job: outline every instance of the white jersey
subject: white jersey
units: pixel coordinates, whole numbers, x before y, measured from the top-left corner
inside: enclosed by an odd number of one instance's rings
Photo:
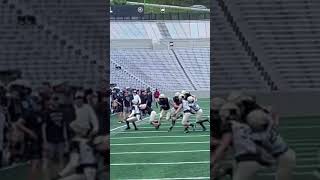
[[[139,105],[133,105],[132,108],[132,114],[133,116],[140,115],[140,110],[138,106]]]
[[[137,101],[139,105],[140,103],[141,105],[141,99],[139,95],[134,95],[133,98],[133,100]]]

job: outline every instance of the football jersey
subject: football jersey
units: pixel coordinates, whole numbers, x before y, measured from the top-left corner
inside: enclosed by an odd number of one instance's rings
[[[170,106],[168,98],[163,98],[165,99],[160,99],[159,102],[160,108],[164,110],[169,110],[170,108]]]
[[[133,105],[132,108],[132,113],[135,115],[133,116],[140,115],[140,110],[138,106],[139,105]]]

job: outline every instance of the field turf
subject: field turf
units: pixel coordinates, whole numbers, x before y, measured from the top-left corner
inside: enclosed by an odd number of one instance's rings
[[[210,148],[209,143],[210,139],[209,134],[209,123],[206,123],[207,127],[207,131],[203,133],[202,128],[197,127],[196,131],[192,131],[188,134],[184,133],[180,118],[177,122],[172,132],[168,132],[168,128],[170,127],[170,122],[164,122],[158,131],[148,123],[148,117],[138,125],[139,130],[135,131],[132,129],[128,131],[122,131],[119,129],[112,131],[111,138],[111,180],[137,179],[141,180],[146,179],[162,179],[166,178],[187,179],[208,179],[209,175],[209,166]],[[199,104],[202,108],[204,112],[204,118],[209,116],[209,99],[199,99]],[[116,122],[117,120],[115,116],[112,120]],[[193,123],[196,118],[192,118]]]

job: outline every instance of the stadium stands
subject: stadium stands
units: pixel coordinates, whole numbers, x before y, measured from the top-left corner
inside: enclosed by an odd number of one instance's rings
[[[247,52],[245,48],[241,43],[236,35],[227,19],[224,15],[224,13],[221,8],[216,1],[212,1],[213,5],[213,10],[212,11],[214,19],[213,24],[212,37],[212,56],[213,60],[211,74],[213,76],[212,83],[212,90],[216,92],[227,92],[240,89],[250,91],[267,91],[270,89],[258,70],[254,64],[251,60],[251,56]]]
[[[171,91],[184,89],[193,90],[209,90],[209,58],[210,47],[202,42],[209,42],[209,21],[111,21],[111,41],[116,42],[111,48],[111,62],[119,65],[121,68],[111,65],[111,83],[114,83],[121,87],[140,87],[143,83],[153,88],[158,88],[161,90]],[[121,74],[126,77],[126,72],[136,77],[136,79],[130,79],[133,81],[123,80],[113,76]],[[192,48],[195,40],[204,45],[200,48]],[[174,47],[169,48],[169,42],[177,42]],[[157,46],[153,44],[160,44]]]
[[[72,84],[95,88],[99,88],[99,79],[103,81],[102,73],[105,68],[104,61],[106,53],[101,49],[106,49],[108,45],[105,40],[107,36],[105,32],[107,27],[105,23],[93,22],[94,17],[91,18],[86,15],[90,11],[86,6],[86,2],[57,1],[15,0],[6,0],[1,2],[1,16],[0,21],[1,25],[7,28],[1,28],[1,43],[6,45],[0,47],[2,52],[0,58],[1,70],[18,69],[22,72],[22,78],[29,80],[36,86],[40,85],[43,81],[64,80],[72,82]],[[98,1],[90,1],[95,5],[100,7],[103,5]],[[77,8],[78,10],[80,5],[86,10],[80,12],[73,9]],[[81,18],[81,21],[75,18]]]
[[[209,62],[210,56],[210,48],[195,48],[191,49],[175,49],[174,51],[176,54],[178,59],[184,68],[186,72],[191,79],[198,91],[199,90],[209,90],[210,88],[210,60]]]
[[[113,49],[111,52],[111,61],[117,62],[123,68],[135,75],[151,87],[156,88],[168,90],[189,89],[193,89],[191,84],[187,80],[187,78],[183,72],[176,59],[174,55],[171,51],[165,50],[136,49],[129,50],[127,49]],[[135,84],[128,84],[122,87],[130,86],[135,88]],[[112,77],[114,71],[119,71],[116,69],[111,69]]]
[[[277,75],[286,86],[279,90],[318,90],[320,86],[320,61],[319,63],[320,53],[318,50],[320,46],[319,38],[320,34],[318,24],[320,2],[315,0],[306,1],[286,0],[262,0],[258,1],[252,0],[237,0],[239,1],[224,0],[229,9],[232,16],[237,18],[235,22],[240,26],[239,30],[244,33],[249,45],[255,43],[255,46],[261,47],[264,54],[256,52],[258,59],[271,66],[270,70]]]

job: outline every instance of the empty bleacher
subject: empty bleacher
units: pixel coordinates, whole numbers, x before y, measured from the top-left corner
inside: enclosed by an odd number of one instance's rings
[[[113,49],[111,52],[111,60],[121,65],[121,68],[125,69],[133,74],[139,78],[151,87],[160,89],[165,90],[193,89],[191,85],[188,81],[182,70],[179,65],[174,55],[171,51],[165,50],[136,49],[129,50],[127,49]],[[119,70],[115,69],[111,69],[111,76],[114,76],[113,72]],[[134,84],[127,84],[126,86],[134,87]],[[118,82],[110,82],[114,83],[118,84]]]
[[[106,52],[104,51],[108,45],[106,42],[107,33],[107,28],[106,23],[91,22],[88,18],[94,19],[99,14],[86,15],[91,10],[85,10],[80,12],[74,10],[81,8],[86,9],[86,1],[68,1],[68,3],[63,1],[21,0],[3,0],[0,5],[0,21],[1,25],[0,50],[0,66],[1,70],[5,70],[16,69],[22,72],[22,78],[30,81],[32,85],[37,86],[46,81],[59,80],[64,80],[68,81],[73,85],[95,88],[100,88],[104,78],[101,72],[105,71],[105,66]],[[90,1],[97,6],[98,1]],[[82,18],[81,22],[78,17]],[[72,23],[69,22],[71,17]]]
[[[266,55],[265,61],[273,68],[271,68],[287,85],[287,89],[281,90],[317,90],[320,86],[320,50],[319,52],[320,44],[319,17],[320,17],[320,2],[315,0],[304,1],[292,0],[239,0],[237,1],[225,0],[233,16],[238,18],[236,22],[242,25],[248,27],[246,34],[250,44],[251,35],[255,39],[255,43],[262,47]]]
[[[264,80],[257,68],[251,60],[251,56],[247,52],[236,35],[222,9],[218,4],[217,1],[212,1],[213,24],[213,28],[211,32],[212,40],[211,38],[212,54],[211,73],[212,77],[211,82],[211,90],[214,92],[228,92],[234,90],[261,91],[267,91],[270,89],[267,84]]]
[[[210,60],[209,62],[210,56],[210,48],[192,48],[190,49],[175,49],[174,51],[176,54],[182,66],[194,84],[197,90],[209,90],[210,88]]]

